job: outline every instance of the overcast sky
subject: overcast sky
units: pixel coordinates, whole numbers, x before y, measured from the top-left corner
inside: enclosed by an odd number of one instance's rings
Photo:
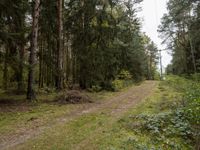
[[[142,5],[142,12],[139,13],[139,16],[143,18],[142,24],[143,22],[143,26],[142,30],[155,42],[159,49],[165,49],[166,47],[165,45],[161,45],[162,40],[158,37],[159,35],[158,31],[157,33],[158,25],[160,24],[163,14],[167,12],[166,8],[166,4],[168,0],[143,0]],[[166,67],[168,63],[169,64],[171,60],[171,56],[165,51],[166,52],[162,52],[162,62],[164,67]]]

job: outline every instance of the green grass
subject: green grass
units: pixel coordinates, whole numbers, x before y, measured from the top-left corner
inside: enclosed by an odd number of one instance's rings
[[[176,108],[178,103],[180,103],[181,98],[182,94],[175,91],[171,88],[161,84],[153,95],[137,105],[115,124],[111,128],[107,129],[106,134],[101,134],[96,137],[98,140],[97,142],[93,142],[92,145],[98,145],[97,149],[122,150],[120,149],[129,150],[135,150],[158,149],[162,149],[170,150],[179,149],[183,150],[192,149],[190,141],[186,140],[174,135],[174,137],[166,138],[165,135],[161,136],[160,141],[155,140],[156,137],[149,133],[141,130],[137,129],[140,124],[137,124],[141,121],[137,119],[131,119],[135,116],[142,114],[151,115],[155,115],[161,113],[170,112],[172,107]]]
[[[144,100],[126,113],[126,115],[117,121],[114,121],[114,123],[111,123],[113,118],[103,113],[99,113],[82,116],[73,121],[68,124],[60,125],[55,127],[50,131],[48,130],[38,138],[34,140],[29,141],[23,145],[22,145],[17,148],[21,149],[25,149],[28,147],[32,149],[50,149],[54,150],[59,149],[80,149],[95,150],[93,149],[102,150],[118,150],[125,149],[123,150],[145,149],[156,148],[160,147],[163,149],[169,149],[166,147],[166,143],[170,143],[172,141],[180,144],[184,141],[178,138],[166,139],[165,143],[161,142],[154,142],[151,134],[139,132],[135,132],[132,128],[133,126],[137,126],[137,122],[133,122],[132,117],[141,114],[156,114],[161,112],[166,112],[170,110],[171,105],[176,98],[177,104],[181,95],[169,88],[165,87],[161,85],[157,89],[154,94],[150,97]],[[189,149],[186,145],[182,144],[182,149]]]
[[[82,104],[69,104],[63,105],[56,103],[52,103],[52,102],[57,96],[62,94],[64,92],[55,93],[57,92],[47,93],[48,94],[40,93],[37,97],[37,102],[31,103],[27,103],[24,95],[15,95],[9,94],[9,95],[2,92],[0,94],[1,100],[9,101],[11,103],[5,104],[3,104],[0,109],[0,135],[4,135],[13,134],[19,130],[22,129],[26,129],[33,128],[37,126],[44,126],[52,122],[56,118],[62,117],[64,115],[69,115],[71,111],[81,108]],[[100,91],[102,92],[93,93],[85,91],[84,92],[91,97],[92,100],[97,101],[105,101],[110,98],[114,96],[116,96],[122,92],[127,90],[134,85],[131,86],[126,88],[125,88],[118,92]]]
[[[69,150],[73,149],[88,150],[141,150],[151,149],[174,150],[178,149],[185,150],[191,149],[191,142],[188,140],[176,135],[168,137],[164,134],[158,138],[153,134],[149,132],[140,130],[142,120],[134,117],[142,114],[145,115],[154,115],[171,113],[173,109],[176,109],[181,102],[183,93],[178,91],[171,87],[165,82],[161,82],[154,93],[149,97],[145,99],[127,112],[124,116],[117,120],[104,111],[100,112],[86,114],[78,117],[69,122],[54,125],[50,128],[45,128],[43,132],[37,138],[26,141],[24,144],[19,145],[14,149],[28,149],[43,150],[47,149],[54,150]],[[73,109],[79,107],[78,105],[51,105],[47,103],[38,104],[36,104],[31,108],[33,109],[19,114],[9,113],[11,114],[6,113],[1,121],[0,128],[0,133],[13,128],[14,130],[18,126],[25,124],[26,127],[32,127],[34,123],[39,126],[50,122],[57,117],[61,116],[68,113]],[[101,99],[105,100],[113,96],[117,96],[120,92],[115,93],[103,91],[99,93],[88,93],[92,97],[99,100]],[[35,118],[32,121],[31,118]]]
[[[40,150],[43,149],[50,149],[55,150],[59,149],[68,150],[73,149],[74,145],[81,142],[82,141],[92,134],[98,128],[104,126],[104,125],[108,120],[108,116],[102,113],[94,113],[96,114],[85,115],[78,118],[77,119],[65,124],[58,125],[54,127],[49,131],[48,129],[40,136],[37,139],[26,142],[24,145],[18,147],[17,149],[25,149],[28,147],[32,149]]]
[[[133,122],[132,116],[136,116],[142,114],[157,114],[161,112],[166,112],[170,111],[171,107],[171,104],[175,106],[177,102],[178,104],[181,97],[181,94],[176,92],[169,88],[165,87],[161,85],[153,95],[139,104],[134,108],[131,110],[122,118],[116,123],[106,128],[105,129],[103,133],[96,133],[95,140],[93,140],[83,149],[115,150],[131,150],[160,149],[167,149],[165,150],[172,149],[172,150],[177,149],[186,150],[191,148],[189,144],[182,139],[178,137],[173,137],[168,139],[164,138],[162,139],[158,142],[155,137],[152,136],[152,134],[147,133],[135,130],[133,129],[137,128],[138,122],[136,122],[141,120],[134,120]],[[182,145],[178,147],[177,145]]]

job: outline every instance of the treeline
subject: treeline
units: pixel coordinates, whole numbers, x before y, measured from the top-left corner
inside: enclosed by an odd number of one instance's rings
[[[136,15],[140,1],[127,0],[129,1],[107,0],[35,0],[31,1],[27,0],[1,0],[0,5],[0,67],[2,88],[6,90],[14,87],[19,92],[27,91],[27,98],[31,100],[35,98],[35,88],[40,88],[49,87],[61,90],[73,85],[78,85],[83,89],[95,86],[99,86],[103,89],[110,89],[112,85],[112,81],[116,80],[119,74],[124,71],[130,73],[133,80],[141,80],[145,77],[148,79],[153,79],[156,71],[157,55],[158,51],[155,44],[140,30],[140,22]]]
[[[168,48],[172,50],[172,54],[173,58],[172,62],[167,68],[167,72],[170,73],[179,74],[177,75],[184,74],[188,74],[199,73],[200,71],[200,16],[200,1],[198,0],[169,0],[168,4],[167,5],[168,13],[163,16],[162,20],[162,24],[160,27],[160,31],[162,34],[164,41],[168,46]]]

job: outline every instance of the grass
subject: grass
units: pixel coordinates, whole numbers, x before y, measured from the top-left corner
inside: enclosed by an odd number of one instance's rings
[[[74,110],[82,107],[82,104],[75,104],[77,105],[71,104],[63,105],[55,103],[51,103],[57,96],[62,94],[64,92],[60,92],[58,93],[54,92],[46,94],[45,93],[41,93],[37,96],[37,100],[39,100],[35,103],[27,103],[24,95],[18,95],[6,94],[1,91],[0,94],[0,102],[2,103],[0,109],[0,135],[7,135],[17,133],[19,129],[20,130],[25,129],[32,128],[40,126],[43,126],[50,123],[57,118],[61,117],[64,115],[68,115]],[[100,91],[102,92],[93,93],[85,91],[83,92],[86,94],[90,96],[92,100],[98,101],[107,100],[107,99],[117,95],[127,90],[134,85],[131,86],[126,88],[125,88],[118,92]]]
[[[122,150],[120,149],[128,150],[132,150],[137,149],[135,150],[144,149],[149,149],[153,148],[153,147],[157,149],[161,146],[161,149],[167,149],[169,148],[164,148],[165,144],[164,142],[156,143],[154,141],[152,135],[146,134],[138,131],[138,132],[133,131],[132,128],[137,128],[138,123],[137,121],[133,122],[131,118],[133,116],[135,116],[141,114],[156,114],[160,112],[160,111],[164,112],[169,111],[169,107],[168,105],[172,103],[172,100],[174,103],[174,99],[176,99],[180,98],[180,94],[168,88],[169,89],[163,88],[165,87],[160,86],[157,90],[152,96],[145,100],[141,103],[131,110],[122,118],[115,124],[114,124],[109,128],[107,128],[104,134],[97,134],[96,137],[99,140],[92,142],[93,148],[97,149]],[[183,142],[180,139],[176,138],[172,139],[180,144]],[[183,145],[182,149],[186,149],[188,148],[186,145],[182,144]],[[84,148],[86,149],[90,149],[91,144],[87,147]]]
[[[150,97],[144,100],[126,113],[126,115],[118,120],[111,123],[113,118],[103,113],[98,113],[82,116],[71,122],[69,124],[59,125],[55,127],[50,131],[47,131],[37,139],[29,141],[23,145],[19,146],[18,149],[26,149],[27,147],[38,150],[43,149],[50,149],[54,150],[59,149],[68,149],[95,150],[93,149],[102,150],[118,150],[125,149],[123,150],[142,149],[149,149],[156,146],[156,148],[161,147],[164,149],[169,149],[167,148],[163,148],[165,145],[165,143],[157,143],[152,140],[152,136],[149,134],[136,132],[131,129],[132,127],[137,126],[137,122],[133,123],[131,117],[141,114],[155,114],[161,112],[159,111],[165,112],[169,111],[171,105],[174,101],[174,99],[178,100],[181,96],[181,94],[173,91],[172,89],[164,87],[161,84],[157,89],[154,94]],[[178,138],[174,138],[173,140],[179,143],[184,142]],[[187,149],[187,146],[183,145],[183,149]]]
[[[179,103],[181,103],[182,93],[177,91],[163,83],[161,83],[153,94],[139,103],[133,108],[129,110],[124,116],[117,120],[104,111],[100,112],[86,114],[78,117],[67,123],[58,124],[54,126],[49,131],[49,128],[44,129],[43,134],[41,134],[34,139],[29,140],[25,143],[17,146],[15,149],[32,149],[39,150],[43,149],[54,150],[69,150],[73,149],[88,150],[140,150],[151,149],[174,150],[178,149],[185,150],[191,149],[191,143],[184,139],[178,136],[167,138],[165,136],[158,138],[149,132],[140,130],[141,120],[134,117],[143,114],[148,115],[152,115],[169,113],[176,108]],[[0,126],[0,134],[8,125],[8,130],[10,129],[10,125],[14,124],[16,121],[18,125],[25,123],[29,127],[34,123],[40,126],[40,122],[44,123],[51,122],[53,118],[66,114],[79,105],[53,105],[42,103],[41,104],[34,106],[31,111],[25,112],[18,115],[16,114],[8,114],[6,113]],[[117,93],[103,91],[99,93],[89,93],[91,97],[98,100],[103,99],[105,100],[113,96],[120,94],[120,92],[115,92]],[[13,129],[17,129],[15,124]]]
[[[85,139],[89,136],[98,128],[102,126],[108,121],[108,117],[104,114],[100,113],[93,113],[95,114],[85,115],[80,117],[67,124],[63,124],[55,126],[50,132],[49,130],[43,133],[46,133],[42,135],[37,138],[37,139],[29,141],[23,145],[16,148],[19,149],[25,149],[28,147],[32,149],[39,149],[37,150],[46,149],[50,149],[55,150],[59,149],[68,150],[72,149],[75,144],[79,143]]]
[[[170,138],[162,137],[158,140],[153,135],[146,132],[141,131],[137,129],[141,124],[141,120],[135,119],[131,119],[135,116],[142,114],[150,115],[154,115],[160,113],[170,112],[172,108],[176,106],[181,101],[182,94],[175,91],[172,88],[164,86],[161,84],[158,88],[156,92],[150,97],[131,110],[122,118],[115,124],[110,128],[105,131],[105,134],[100,134],[95,138],[99,139],[98,141],[93,143],[93,145],[99,145],[95,148],[97,149],[122,150],[120,149],[129,150],[136,150],[155,149],[170,150],[179,149],[183,150],[192,149],[190,141],[181,138],[176,136]],[[85,149],[89,149],[89,147],[85,147]]]

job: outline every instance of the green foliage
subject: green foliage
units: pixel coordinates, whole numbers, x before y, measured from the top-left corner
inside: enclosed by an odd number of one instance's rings
[[[133,78],[129,71],[125,70],[122,70],[117,77],[118,79],[125,80],[129,80],[133,79]]]
[[[116,79],[112,81],[111,85],[111,89],[115,91],[118,91],[123,88],[129,86],[132,82],[133,84],[133,78],[130,72],[126,70],[122,70],[122,72],[121,70],[119,74],[118,74]]]
[[[160,71],[159,73],[156,69],[154,75],[154,80],[160,80]]]
[[[183,113],[184,117],[187,119],[190,125],[193,132],[193,139],[196,139],[197,141],[196,145],[199,145],[198,140],[200,137],[200,127],[199,129],[200,123],[200,115],[199,117],[200,111],[200,83],[196,81],[190,80],[180,77],[173,77],[175,76],[171,77],[167,81],[169,85],[170,85],[176,90],[183,93],[183,101],[182,105],[179,105],[179,107]],[[196,76],[195,74],[194,76]]]
[[[179,109],[172,112],[165,112],[157,114],[152,115],[148,115],[142,114],[135,117],[135,119],[139,119],[142,123],[141,122],[140,130],[143,132],[147,132],[153,135],[157,141],[164,140],[166,139],[164,138],[177,137],[175,136],[183,138],[188,139],[193,135],[192,129],[185,115],[183,110]]]
[[[141,108],[142,112],[141,110],[139,114],[129,116],[128,123],[127,123],[126,119],[123,123],[128,131],[131,131],[133,137],[125,141],[126,144],[133,148],[142,149],[164,149],[162,148],[171,149],[184,149],[185,146],[189,149],[193,149],[195,145],[199,146],[200,130],[200,116],[199,118],[200,110],[200,84],[191,80],[182,77],[174,76],[167,76],[166,80],[160,83],[159,90],[163,96],[158,97],[159,101],[155,100],[151,105],[147,105],[145,108]],[[177,97],[171,97],[169,90],[176,92]],[[151,110],[155,110],[154,112],[148,111],[147,108]],[[150,137],[150,139],[143,138],[141,137]],[[157,99],[156,96],[151,99]]]
[[[193,73],[200,72],[200,62],[199,64],[200,54],[199,56],[200,49],[199,44],[200,46],[200,37],[198,33],[200,28],[199,20],[200,16],[200,5],[199,1],[195,0],[196,1],[184,0],[169,0],[167,4],[167,8],[168,12],[163,16],[161,25],[159,29],[159,30],[162,34],[163,42],[168,45],[168,49],[172,50],[172,57],[173,55],[172,63],[167,68],[167,73],[171,73],[180,75],[181,74],[189,74]]]
[[[190,79],[192,80],[196,80],[194,81],[200,82],[200,73],[197,73],[190,75]]]
[[[200,115],[199,117],[200,111],[200,84],[198,83],[193,83],[192,85],[188,87],[186,92],[184,96],[185,108],[184,106],[185,113],[190,121],[190,122],[196,126],[200,126]]]
[[[118,91],[124,87],[124,80],[117,79],[113,81],[112,82],[112,87],[114,91]]]
[[[92,87],[87,89],[89,90],[87,91],[94,92],[100,92],[102,89],[102,87],[98,85],[92,85]]]
[[[66,87],[69,82],[75,85],[79,85],[82,89],[89,89],[93,91],[98,91],[102,89],[112,89],[112,87],[120,89],[123,85],[118,80],[131,80],[133,77],[135,81],[140,81],[144,79],[148,71],[154,76],[156,61],[157,49],[154,43],[145,35],[141,31],[141,25],[136,10],[141,0],[137,1],[121,1],[111,0],[107,1],[91,0],[82,0],[64,1],[62,10],[63,14],[62,21],[58,21],[58,10],[57,1],[43,0],[40,5],[39,21],[38,24],[40,30],[38,32],[38,49],[35,60],[33,87],[37,87],[41,88],[48,87],[53,88],[58,87],[58,83],[62,83],[62,88]],[[26,0],[19,0],[15,3],[10,0],[3,0],[0,6],[0,13],[2,17],[0,21],[1,32],[0,39],[1,48],[0,57],[0,66],[2,66],[2,74],[7,74],[5,77],[1,76],[0,82],[6,86],[8,82],[8,87],[23,89],[26,87],[28,75],[27,72],[32,65],[27,64],[29,57],[26,53],[29,46],[32,27],[30,20],[33,20],[32,16],[34,3]],[[63,30],[64,39],[57,33],[62,26]],[[65,45],[59,50],[58,49],[61,42]],[[129,85],[128,81],[124,81],[123,86]],[[61,51],[63,57],[59,57],[58,51]],[[62,69],[58,66],[62,63]]]
[[[185,116],[186,114],[191,123],[197,126],[200,126],[200,115],[199,117],[200,111],[200,98],[196,99],[196,98],[188,102],[187,107],[183,110],[185,110]]]
[[[183,109],[185,113],[184,113],[190,121],[191,122],[192,122],[196,125],[200,125],[200,118],[198,114],[200,113],[200,83],[196,81],[186,79],[182,77],[175,76],[171,76],[167,78],[167,81],[165,81],[165,84],[172,87],[176,90],[180,92],[184,93],[183,96],[183,100],[182,109]],[[194,76],[196,76],[195,74]]]

